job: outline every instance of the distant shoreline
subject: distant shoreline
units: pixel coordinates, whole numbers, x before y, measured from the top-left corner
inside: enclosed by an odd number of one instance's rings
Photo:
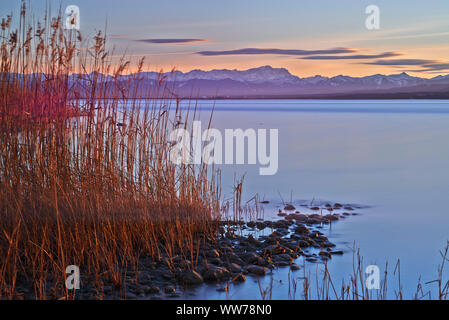
[[[151,99],[164,100],[172,100],[176,99],[187,100],[449,100],[449,92],[445,93],[433,93],[423,94],[419,93],[413,94],[370,94],[352,94],[330,95],[311,95],[289,96],[237,96],[229,97],[221,96],[211,97],[207,96],[199,97],[151,97],[131,98],[127,98],[127,100],[147,100]],[[107,100],[110,98],[98,98],[95,100]]]

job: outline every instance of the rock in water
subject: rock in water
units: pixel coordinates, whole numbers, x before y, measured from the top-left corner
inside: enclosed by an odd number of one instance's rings
[[[203,277],[195,271],[185,271],[181,276],[181,280],[183,284],[190,285],[198,285],[203,283]]]
[[[236,273],[237,273],[241,272],[242,268],[241,266],[235,263],[231,263],[229,267],[231,271],[231,272]]]
[[[262,276],[266,274],[266,268],[264,267],[259,266],[255,265],[251,265],[246,268],[246,269],[249,273],[260,276]]]
[[[226,268],[222,267],[211,266],[210,268],[206,270],[203,276],[204,280],[209,281],[217,281],[224,280],[230,277],[232,275],[231,274]]]

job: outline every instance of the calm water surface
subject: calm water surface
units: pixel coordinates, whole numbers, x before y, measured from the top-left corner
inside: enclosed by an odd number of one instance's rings
[[[449,101],[353,101],[235,100],[231,101],[198,101],[205,121],[215,103],[213,127],[220,129],[229,128],[277,128],[279,132],[279,170],[275,176],[259,176],[257,165],[250,166],[222,165],[224,193],[231,192],[235,174],[240,175],[245,174],[245,195],[247,199],[256,193],[270,201],[265,210],[265,216],[274,216],[282,202],[281,198],[298,206],[302,199],[364,204],[372,207],[360,211],[361,215],[337,222],[325,232],[338,248],[347,251],[342,257],[335,256],[328,264],[334,283],[348,282],[353,264],[351,249],[355,243],[363,256],[365,264],[377,264],[384,272],[385,262],[389,262],[388,272],[392,276],[396,260],[401,259],[401,283],[406,297],[410,298],[415,291],[420,275],[423,283],[436,279],[438,264],[442,262],[439,251],[443,249],[449,237]],[[248,282],[230,287],[228,294],[216,291],[217,285],[206,285],[184,294],[183,298],[232,299],[260,299],[259,285],[256,278],[248,277]],[[281,268],[273,273],[273,299],[288,299],[288,268]],[[308,264],[305,269],[313,276],[322,272],[319,264]],[[398,284],[396,279],[389,284],[390,297],[394,297]],[[262,287],[269,286],[271,276],[260,278]],[[431,290],[434,298],[436,285],[425,285],[425,291]],[[303,271],[297,271],[297,277],[303,276]],[[295,297],[301,298],[301,288]]]

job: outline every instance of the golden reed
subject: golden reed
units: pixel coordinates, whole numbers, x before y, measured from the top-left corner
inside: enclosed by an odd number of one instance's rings
[[[162,253],[179,254],[194,261],[202,240],[215,237],[220,194],[219,175],[207,171],[207,166],[176,166],[169,161],[169,133],[175,124],[173,120],[183,118],[183,123],[188,123],[189,113],[180,111],[177,100],[175,111],[170,112],[168,105],[171,100],[141,99],[142,97],[170,95],[170,89],[164,82],[162,76],[156,89],[130,86],[139,82],[139,73],[144,67],[143,59],[137,62],[134,73],[130,73],[130,61],[123,57],[113,64],[113,52],[107,50],[105,34],[99,31],[91,41],[83,40],[79,31],[63,29],[61,15],[32,23],[24,3],[14,28],[12,15],[1,19],[0,104],[0,299],[17,298],[21,293],[16,290],[17,284],[30,283],[36,297],[41,299],[72,298],[72,293],[65,289],[65,269],[67,265],[77,265],[100,287],[106,281],[118,286],[123,284],[123,270],[130,267],[138,268],[140,258],[145,255],[157,260]]]

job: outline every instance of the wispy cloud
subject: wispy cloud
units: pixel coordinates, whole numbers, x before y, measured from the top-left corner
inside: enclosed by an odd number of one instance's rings
[[[299,58],[297,59],[316,60],[344,60],[371,59],[387,58],[391,57],[403,55],[401,53],[391,52],[383,52],[385,53],[377,54],[368,54],[352,55],[336,56],[332,55],[326,56],[325,55],[319,56],[310,56]]]
[[[423,67],[428,69],[428,71],[434,71],[445,70],[449,70],[449,63],[435,63],[437,64],[433,64],[423,65]]]
[[[371,62],[367,62],[363,64],[371,65],[392,66],[413,66],[431,64],[436,63],[438,62],[434,60],[416,59],[392,59],[388,60],[379,60]]]
[[[362,64],[370,65],[389,66],[396,67],[411,66],[420,67],[420,69],[407,70],[410,72],[425,72],[438,71],[449,70],[449,63],[447,62],[435,60],[417,59],[392,59],[388,60],[379,60],[371,62],[366,62]]]
[[[137,41],[156,44],[178,44],[189,43],[207,41],[206,39],[186,38],[160,38],[158,39],[144,39],[134,40]]]
[[[235,55],[261,55],[265,54],[280,55],[293,55],[302,56],[324,54],[333,54],[352,53],[357,51],[355,49],[347,48],[337,48],[321,50],[302,50],[288,49],[266,48],[245,48],[241,49],[220,51],[201,51],[196,53],[205,56],[212,56]]]

